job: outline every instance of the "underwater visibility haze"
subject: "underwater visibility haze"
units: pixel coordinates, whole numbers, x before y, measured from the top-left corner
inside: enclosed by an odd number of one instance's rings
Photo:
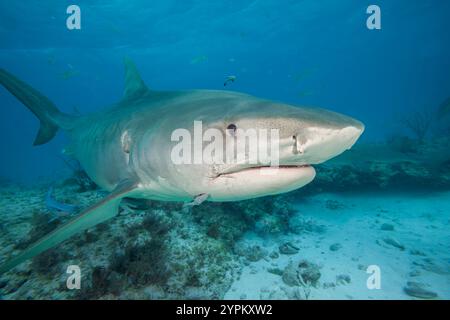
[[[379,1],[371,5],[354,0],[240,1],[76,1],[0,2],[0,110],[2,159],[0,169],[0,299],[290,299],[450,299],[450,59],[450,44],[448,39],[450,3],[442,1]]]

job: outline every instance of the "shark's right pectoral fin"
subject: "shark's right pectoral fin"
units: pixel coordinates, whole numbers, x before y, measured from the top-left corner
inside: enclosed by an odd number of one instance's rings
[[[137,182],[126,180],[119,184],[111,194],[88,208],[78,215],[78,216],[41,239],[19,254],[0,266],[0,274],[4,273],[25,261],[32,258],[64,241],[72,236],[107,220],[117,215],[120,202],[123,198],[127,196],[137,188]]]

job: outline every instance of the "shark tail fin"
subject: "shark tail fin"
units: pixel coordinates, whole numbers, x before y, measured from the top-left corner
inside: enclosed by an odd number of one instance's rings
[[[6,71],[0,68],[0,84],[2,85],[28,108],[40,121],[40,128],[34,142],[35,146],[44,144],[50,141],[56,134],[59,128],[68,129],[73,121],[73,117],[62,113],[58,110],[54,103],[35,89]]]

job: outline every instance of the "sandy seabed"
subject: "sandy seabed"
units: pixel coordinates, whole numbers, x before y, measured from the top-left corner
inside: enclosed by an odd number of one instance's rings
[[[222,207],[218,204],[206,204],[191,213],[181,212],[177,206],[162,203],[145,211],[129,211],[108,222],[108,227],[97,228],[64,243],[50,257],[55,261],[47,266],[45,261],[27,262],[0,279],[0,299],[180,299],[384,299],[450,299],[450,192],[414,193],[371,192],[367,193],[320,193],[299,197],[275,198],[264,201],[280,202],[276,208],[290,207],[292,211],[285,222],[274,220],[279,214],[262,214],[253,227],[249,227],[242,233],[236,231],[244,215],[229,217],[229,207]],[[33,214],[41,215],[46,210],[44,200],[47,187],[23,188],[11,186],[3,189],[0,242],[0,256],[4,258],[14,252],[19,241],[29,236]],[[64,288],[66,264],[82,261],[88,276],[83,283],[90,283],[91,290],[81,296]],[[161,272],[148,276],[156,261],[147,261],[145,250],[155,245],[151,240],[164,237],[164,250],[159,248],[171,273],[163,282],[155,277],[167,276]],[[84,207],[101,197],[101,192],[96,191],[76,193],[73,188],[63,187],[54,194],[58,199],[69,200]],[[125,270],[115,267],[114,250],[129,246],[137,252],[142,252],[142,256],[131,264],[124,260]],[[380,289],[369,289],[367,267],[376,265],[380,271]],[[264,200],[256,199],[251,202],[239,204],[234,208],[254,210],[254,204]],[[268,226],[282,229],[273,233],[260,231]],[[32,269],[43,264],[53,272]],[[228,237],[230,231],[236,232],[235,239]],[[150,214],[151,227],[145,221]],[[125,268],[137,268],[133,274]],[[161,284],[153,285],[156,278]],[[159,254],[154,259],[163,259]],[[290,225],[284,229],[284,223]]]
[[[302,219],[309,218],[324,226],[326,231],[320,234],[312,233],[301,235],[290,234],[275,238],[262,238],[252,233],[248,233],[243,240],[260,246],[270,251],[277,251],[280,243],[289,242],[299,249],[297,253],[290,255],[280,254],[277,259],[266,258],[244,267],[240,280],[234,282],[231,288],[225,295],[225,299],[259,299],[264,298],[285,299],[292,298],[293,287],[286,284],[281,273],[286,265],[306,259],[318,265],[320,272],[320,278],[317,284],[308,288],[308,299],[409,299],[431,297],[435,293],[438,298],[450,299],[450,193],[415,194],[400,194],[390,195],[371,193],[354,195],[321,194],[306,198],[301,203],[297,203],[298,217]],[[371,265],[380,267],[380,289],[368,289],[367,282],[369,275],[366,268]],[[415,297],[406,292],[410,290],[420,288]],[[271,272],[279,270],[280,275]]]

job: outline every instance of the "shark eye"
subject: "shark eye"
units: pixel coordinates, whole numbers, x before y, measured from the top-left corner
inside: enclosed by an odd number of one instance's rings
[[[234,124],[229,124],[227,127],[227,133],[233,136],[235,135],[237,128],[238,127]]]

